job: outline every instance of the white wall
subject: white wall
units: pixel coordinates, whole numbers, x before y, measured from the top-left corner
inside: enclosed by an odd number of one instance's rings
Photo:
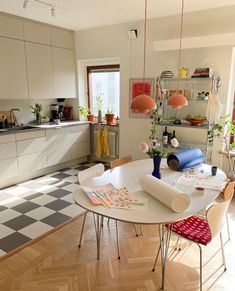
[[[120,57],[121,86],[120,131],[120,155],[132,154],[134,158],[146,158],[146,156],[140,153],[138,149],[138,143],[148,137],[150,125],[150,120],[143,118],[129,118],[129,78],[137,78],[142,77],[143,71],[143,21],[140,22],[109,26],[76,32],[76,53],[78,61],[97,59],[102,59]],[[172,51],[158,52],[154,51],[154,41],[173,39],[178,38],[179,32],[180,16],[174,16],[148,20],[147,47],[146,77],[156,77],[164,70],[169,69],[176,73],[177,69],[178,51]],[[182,50],[182,60],[181,65],[191,68],[191,74],[195,68],[206,64],[212,66],[221,78],[220,99],[224,106],[224,113],[227,102],[228,94],[228,85],[232,53],[232,46],[217,46],[217,47],[190,49]],[[235,31],[235,6],[227,8],[223,8],[186,14],[184,18],[183,37],[213,34],[221,34]],[[127,33],[131,29],[138,29],[138,39],[129,41]],[[79,99],[83,100],[87,97],[80,91]]]

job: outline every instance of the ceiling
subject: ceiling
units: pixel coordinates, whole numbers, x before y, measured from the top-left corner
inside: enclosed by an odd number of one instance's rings
[[[56,5],[56,14],[54,18],[51,15],[50,7],[39,3],[33,0],[29,0],[27,9],[22,8],[24,0],[0,0],[0,11],[35,20],[58,26],[69,28],[75,30],[79,30],[96,27],[121,23],[138,21],[144,18],[144,0],[43,0],[41,1]],[[160,17],[169,15],[180,14],[181,0],[148,0],[148,18]],[[227,6],[231,5],[235,5],[235,0],[185,0],[185,12],[189,12]]]

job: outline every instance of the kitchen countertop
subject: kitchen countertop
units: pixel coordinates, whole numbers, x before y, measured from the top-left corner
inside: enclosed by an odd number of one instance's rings
[[[87,121],[63,121],[59,123],[61,124],[56,124],[53,122],[48,123],[39,125],[31,124],[25,124],[24,126],[20,127],[10,128],[6,128],[0,129],[0,135],[11,134],[13,134],[21,132],[33,131],[41,129],[46,129],[61,128],[65,127],[79,125],[88,124],[91,122]]]

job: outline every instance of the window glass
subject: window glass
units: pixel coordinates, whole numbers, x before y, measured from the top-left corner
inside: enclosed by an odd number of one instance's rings
[[[120,98],[120,76],[119,65],[113,65],[111,66],[96,66],[87,68],[88,76],[88,88],[89,106],[91,110],[94,115],[98,115],[98,110],[101,110],[104,115],[108,111],[115,114],[115,116],[119,116]]]

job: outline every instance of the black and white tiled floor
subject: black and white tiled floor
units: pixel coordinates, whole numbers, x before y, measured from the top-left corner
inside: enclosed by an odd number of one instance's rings
[[[79,171],[86,169],[95,164],[93,163],[85,162],[73,168],[68,168],[25,182],[16,185],[2,190],[0,192],[0,256],[1,256],[46,233],[61,224],[82,213],[84,210],[73,202],[72,191],[78,187],[78,182],[77,175]]]

